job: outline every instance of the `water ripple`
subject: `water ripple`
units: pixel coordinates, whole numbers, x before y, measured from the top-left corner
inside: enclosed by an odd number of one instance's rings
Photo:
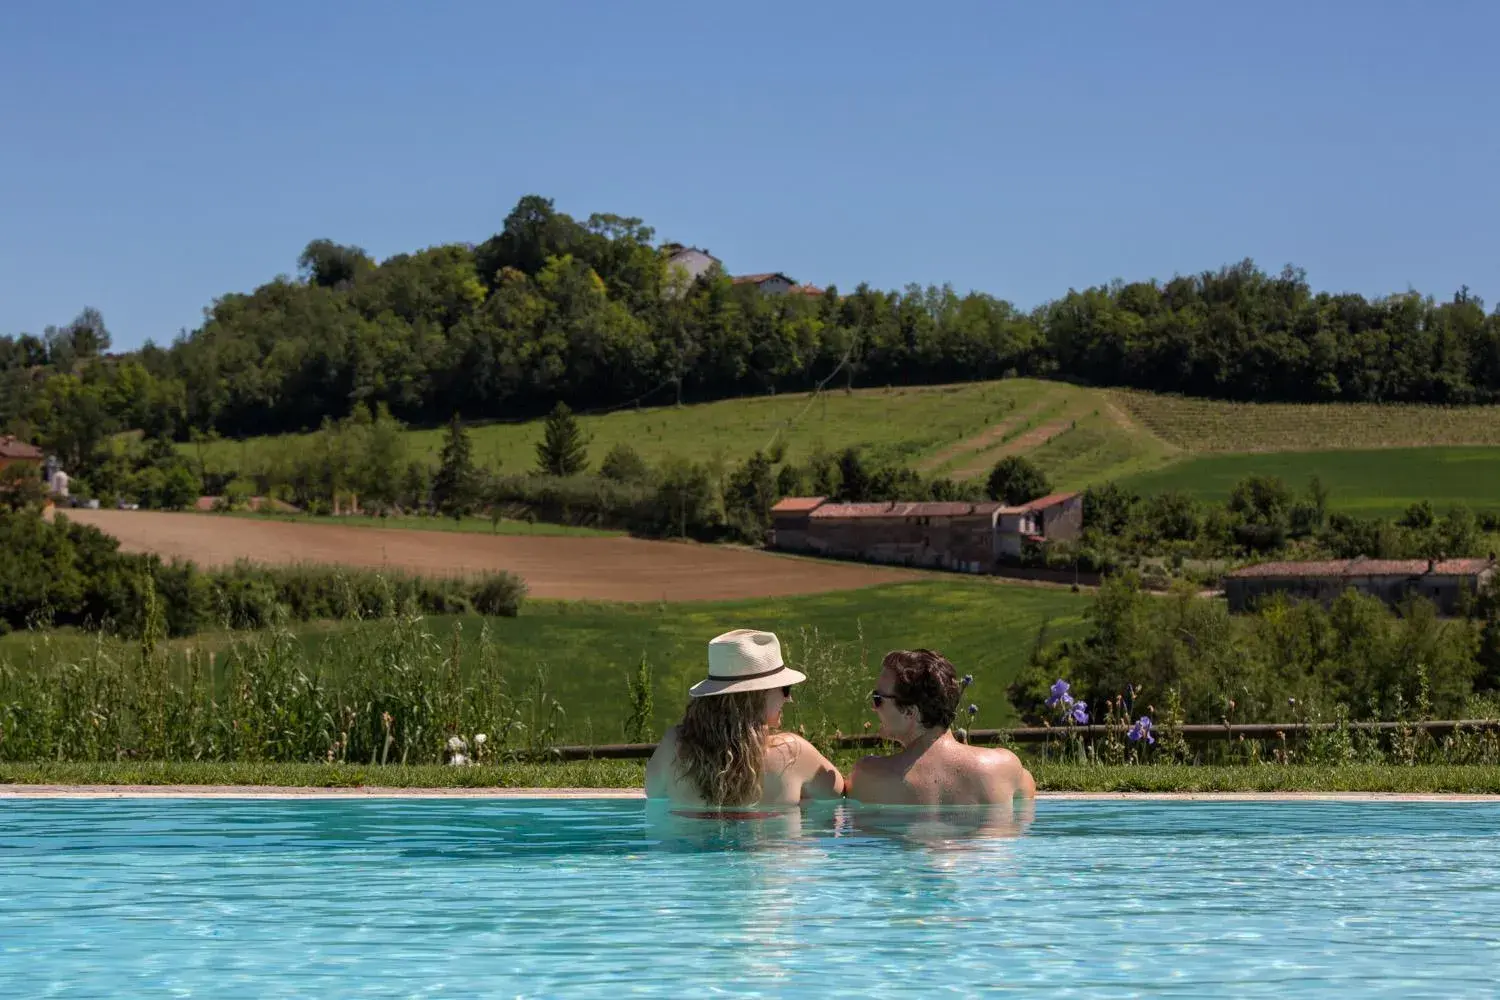
[[[1436,996],[1491,995],[1500,966],[1500,807],[1491,804],[1043,802],[1027,827],[839,807],[763,822],[720,823],[649,816],[639,802],[613,800],[291,801],[125,800],[9,800],[0,813],[0,996],[537,996],[703,995],[764,996],[973,995],[994,990],[1062,996]]]

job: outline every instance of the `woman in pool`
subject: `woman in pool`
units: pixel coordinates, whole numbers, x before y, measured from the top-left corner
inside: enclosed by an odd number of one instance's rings
[[[647,798],[668,800],[673,807],[688,807],[713,816],[722,811],[744,811],[762,807],[790,807],[807,800],[840,798],[845,784],[838,769],[800,735],[778,731],[783,706],[792,700],[792,686],[805,680],[805,675],[784,665],[778,639],[773,633],[741,628],[718,636],[708,644],[708,677],[692,687],[682,721],[666,732],[646,768]]]

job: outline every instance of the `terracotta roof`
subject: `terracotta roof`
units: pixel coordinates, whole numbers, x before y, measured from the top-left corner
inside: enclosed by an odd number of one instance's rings
[[[752,284],[759,285],[776,278],[784,280],[795,286],[795,281],[784,273],[772,272],[738,276],[731,277],[732,284]]]
[[[1243,567],[1226,574],[1226,578],[1288,578],[1378,576],[1421,576],[1431,572],[1438,575],[1474,575],[1492,568],[1494,564],[1490,560],[1474,558],[1439,560],[1432,563],[1429,570],[1429,560],[1374,560],[1362,558],[1348,560],[1296,562],[1292,561],[1272,562]]]
[[[814,285],[807,284],[797,285],[790,289],[788,294],[798,294],[810,297],[818,297],[824,295],[824,290]]]
[[[771,514],[786,513],[806,513],[814,510],[826,502],[827,497],[785,497],[771,508]]]
[[[44,458],[44,453],[40,448],[17,439],[12,436],[0,437],[0,458],[15,459],[30,459],[39,461]]]
[[[887,518],[900,518],[918,516],[938,517],[979,516],[989,515],[1000,509],[1000,505],[992,502],[974,503],[960,501],[956,502],[903,502],[825,504],[812,511],[811,517],[822,519]]]
[[[1226,578],[1304,577],[1342,577],[1348,562],[1344,560],[1318,561],[1294,562],[1284,561],[1263,563],[1239,568],[1226,574]]]
[[[1007,511],[1022,512],[1029,512],[1043,510],[1057,505],[1078,496],[1078,492],[1060,492],[1051,494],[1031,501],[1018,507],[1010,509]]]

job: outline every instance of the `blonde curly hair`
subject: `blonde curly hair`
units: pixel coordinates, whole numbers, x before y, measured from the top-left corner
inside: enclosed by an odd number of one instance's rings
[[[691,698],[678,729],[677,767],[681,776],[691,781],[705,802],[715,806],[741,806],[755,803],[762,796],[764,761],[768,727],[765,721],[766,691],[757,690]]]

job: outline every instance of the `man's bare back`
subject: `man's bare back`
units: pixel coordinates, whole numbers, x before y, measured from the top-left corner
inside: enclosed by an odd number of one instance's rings
[[[1017,757],[1008,750],[973,747],[960,743],[946,732],[929,743],[910,746],[890,756],[871,756],[859,760],[848,779],[846,793],[849,798],[868,803],[924,805],[968,805],[1002,803],[1035,796],[1035,781]]]

